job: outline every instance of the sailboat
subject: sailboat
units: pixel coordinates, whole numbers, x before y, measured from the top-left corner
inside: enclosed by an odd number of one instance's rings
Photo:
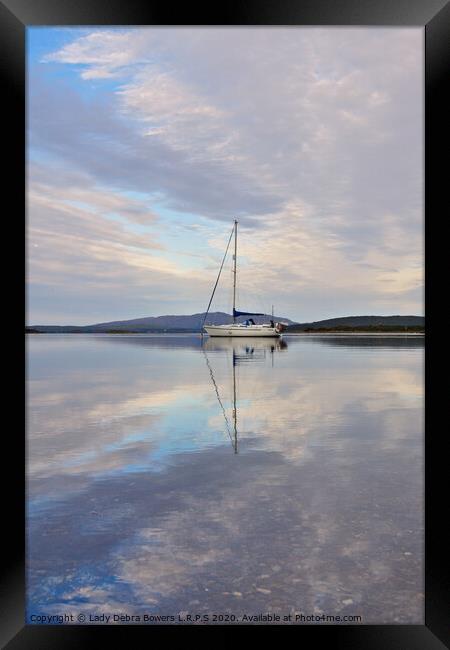
[[[272,320],[266,324],[256,324],[251,316],[262,316],[265,314],[236,310],[236,303],[237,262],[237,231],[238,223],[236,219],[231,233],[218,275],[203,322],[202,327],[210,337],[279,337],[286,325],[282,323],[276,323]],[[233,323],[218,325],[205,325],[206,320],[228,251],[234,233],[233,277]],[[241,316],[250,316],[245,322],[236,322],[236,319]]]

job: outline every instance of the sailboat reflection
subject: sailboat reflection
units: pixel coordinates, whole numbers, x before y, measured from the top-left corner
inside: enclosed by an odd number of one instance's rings
[[[274,353],[287,349],[287,343],[282,339],[245,338],[243,339],[231,338],[208,338],[202,342],[202,348],[215,392],[224,417],[227,432],[235,454],[238,454],[238,433],[236,369],[238,365],[257,362],[264,363],[267,358],[267,353],[270,353],[272,368],[274,364],[273,361]],[[232,365],[232,410],[231,414],[232,424],[230,424],[226,409],[221,398],[208,353],[224,352],[227,356],[231,351]]]

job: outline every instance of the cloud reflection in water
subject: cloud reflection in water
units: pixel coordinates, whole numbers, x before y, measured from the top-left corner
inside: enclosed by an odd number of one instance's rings
[[[245,344],[208,341],[202,348],[199,337],[41,336],[29,339],[28,514],[28,613],[107,612],[172,614],[181,611],[248,613],[264,611],[362,615],[364,623],[423,623],[423,471],[422,442],[423,358],[422,341],[399,339],[371,346],[367,340],[287,339],[284,347],[268,341]],[[226,415],[233,422],[233,355],[237,398],[238,455],[230,446],[225,421],[205,358],[209,363]]]

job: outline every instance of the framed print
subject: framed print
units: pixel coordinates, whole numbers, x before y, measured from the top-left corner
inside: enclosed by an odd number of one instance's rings
[[[4,507],[16,517],[8,530],[4,572],[2,642],[6,648],[59,648],[99,642],[103,633],[127,643],[131,634],[243,627],[285,630],[341,648],[449,648],[449,582],[444,579],[448,536],[443,523],[445,484],[442,419],[431,425],[436,403],[445,404],[444,387],[435,370],[445,345],[431,301],[443,302],[433,277],[444,275],[444,254],[431,253],[431,225],[443,210],[446,167],[437,161],[448,150],[443,132],[448,109],[443,90],[449,70],[449,6],[444,2],[286,2],[277,8],[268,3],[219,6],[215,15],[191,7],[171,13],[164,5],[4,0],[0,6],[3,73],[8,130],[12,135],[6,187],[14,199],[19,238],[25,233],[25,436],[8,437],[8,459],[15,459]]]

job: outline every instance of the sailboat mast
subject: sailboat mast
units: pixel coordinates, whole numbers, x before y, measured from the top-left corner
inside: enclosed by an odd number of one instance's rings
[[[238,224],[237,220],[235,220],[234,225],[235,234],[234,251],[234,268],[233,273],[234,271],[233,294],[233,323],[235,323],[236,293],[236,278],[237,256],[237,224]]]

